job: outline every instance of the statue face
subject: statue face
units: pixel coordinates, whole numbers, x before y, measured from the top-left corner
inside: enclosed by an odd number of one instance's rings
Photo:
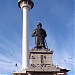
[[[37,28],[40,29],[42,28],[42,25],[37,25]]]

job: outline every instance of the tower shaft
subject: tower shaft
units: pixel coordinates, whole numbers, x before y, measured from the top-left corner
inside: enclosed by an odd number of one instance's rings
[[[23,7],[23,27],[22,40],[22,68],[25,69],[28,67],[28,62],[29,64],[28,59],[28,54],[29,46],[28,41],[29,43],[28,38],[28,14],[29,8],[27,7]]]

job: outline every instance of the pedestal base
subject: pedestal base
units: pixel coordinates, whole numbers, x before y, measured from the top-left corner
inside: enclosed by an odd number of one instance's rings
[[[66,75],[69,70],[60,68],[60,67],[53,65],[52,61],[52,57],[53,51],[49,49],[33,49],[30,51],[29,58],[31,61],[30,65],[27,69],[23,69],[12,73],[14,74],[12,75]]]

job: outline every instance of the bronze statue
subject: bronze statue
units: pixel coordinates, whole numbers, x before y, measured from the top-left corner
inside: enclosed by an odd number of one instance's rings
[[[39,25],[38,23],[36,30],[35,28],[32,34],[32,37],[35,37],[35,46],[36,44],[35,48],[46,48],[45,45],[45,37],[47,36],[46,32],[42,27],[42,25],[39,21]]]

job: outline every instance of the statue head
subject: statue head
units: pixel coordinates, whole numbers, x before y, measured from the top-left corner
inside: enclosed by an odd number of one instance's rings
[[[38,29],[41,29],[42,28],[42,24],[39,22],[37,26]]]

